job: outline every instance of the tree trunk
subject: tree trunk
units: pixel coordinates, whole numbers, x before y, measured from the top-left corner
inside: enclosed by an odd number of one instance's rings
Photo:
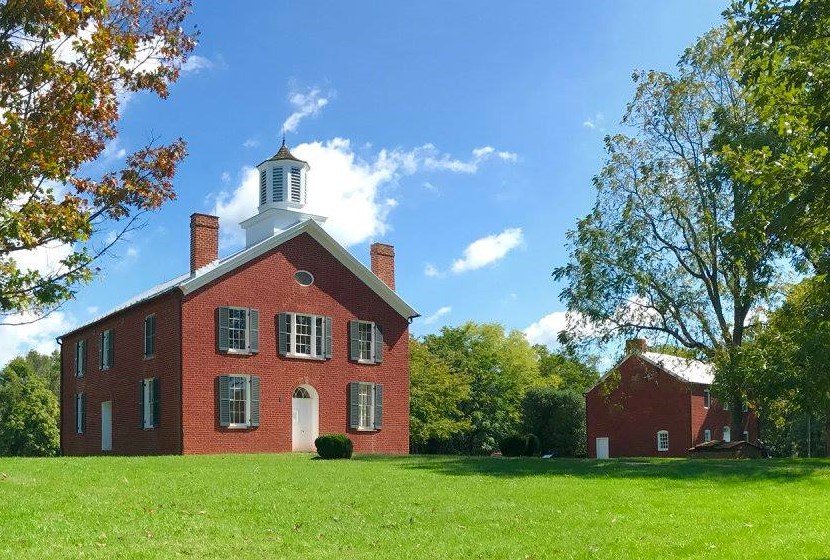
[[[826,456],[830,459],[830,407],[827,413],[825,429],[825,436]]]

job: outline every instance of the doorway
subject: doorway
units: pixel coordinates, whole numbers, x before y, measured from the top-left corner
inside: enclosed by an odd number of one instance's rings
[[[101,447],[102,451],[112,451],[112,401],[101,402]]]
[[[597,437],[596,440],[596,459],[609,459],[609,437]]]
[[[301,385],[294,389],[292,396],[292,451],[301,452],[311,452],[315,450],[314,442],[319,434],[319,401],[317,392],[311,385]]]

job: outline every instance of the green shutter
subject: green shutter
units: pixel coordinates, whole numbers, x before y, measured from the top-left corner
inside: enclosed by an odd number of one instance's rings
[[[328,359],[332,358],[332,317],[324,317],[324,357]]]
[[[383,404],[383,388],[382,384],[374,384],[374,429],[382,429]]]
[[[87,368],[88,358],[88,349],[87,340],[85,339],[81,341],[82,343],[82,356],[81,377],[84,376]]]
[[[110,329],[108,339],[108,367],[111,368],[114,366],[114,329]]]
[[[279,354],[284,356],[288,353],[288,349],[290,340],[289,323],[290,325],[290,315],[287,313],[279,313],[278,318],[278,338]]]
[[[223,375],[218,377],[218,396],[219,422],[220,426],[225,427],[230,426],[229,394],[229,376]]]
[[[226,307],[219,307],[218,310],[217,338],[218,350],[221,352],[226,352],[229,348],[229,309]]]
[[[99,336],[99,369],[102,370],[104,369],[104,331],[102,331]]]
[[[86,408],[87,402],[86,395],[82,393],[80,396],[81,400],[81,433],[86,433]]]
[[[358,403],[359,383],[355,382],[349,383],[349,424],[350,428],[355,429],[359,428],[359,410]]]
[[[254,309],[249,309],[248,312],[249,345],[249,352],[255,353],[259,351],[259,317],[258,310]]]
[[[153,427],[160,427],[160,410],[161,392],[160,379],[161,378],[157,377],[152,380],[153,386],[152,385],[153,405]]]
[[[144,429],[145,413],[146,415],[145,406],[145,400],[144,396],[145,386],[145,380],[141,379],[138,384],[139,388],[139,425],[141,429]]]
[[[250,397],[251,401],[250,406],[250,425],[257,428],[260,424],[260,378],[257,376],[250,376]]]
[[[358,361],[360,357],[359,336],[359,321],[349,321],[349,352],[350,360],[354,361]]]
[[[374,363],[383,363],[383,348],[384,342],[382,328],[380,325],[374,324],[374,337],[375,341],[374,348]]]

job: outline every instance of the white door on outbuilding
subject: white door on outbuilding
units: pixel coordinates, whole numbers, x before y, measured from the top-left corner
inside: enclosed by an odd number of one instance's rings
[[[609,459],[609,437],[597,437],[596,440],[596,459]]]

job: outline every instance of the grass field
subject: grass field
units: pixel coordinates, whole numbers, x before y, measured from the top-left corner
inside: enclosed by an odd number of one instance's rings
[[[830,558],[830,462],[819,460],[722,461],[653,460],[605,461],[437,457],[357,457],[350,461],[319,461],[307,455],[271,455],[133,458],[0,459],[0,558],[72,557],[101,558],[401,558],[521,558]]]

